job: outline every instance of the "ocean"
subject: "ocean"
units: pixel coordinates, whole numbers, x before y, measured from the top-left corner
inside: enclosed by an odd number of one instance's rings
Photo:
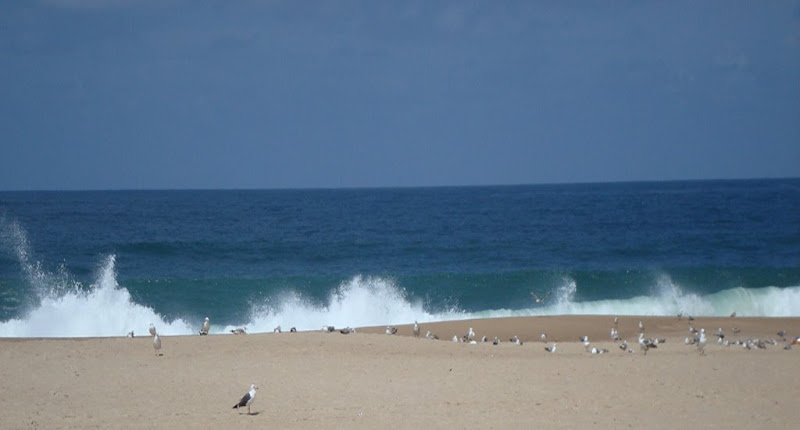
[[[800,316],[800,179],[774,179],[508,186],[291,190],[0,192],[0,337],[62,337],[123,336],[131,330],[145,335],[151,321],[166,335],[195,334],[207,315],[215,334],[246,325],[248,332],[271,332],[275,327],[317,330],[326,325],[357,327],[459,319],[572,314],[633,315],[677,315]],[[531,293],[547,299],[537,304]]]

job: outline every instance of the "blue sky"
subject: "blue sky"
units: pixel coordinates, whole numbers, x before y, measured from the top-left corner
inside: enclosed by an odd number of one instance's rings
[[[615,2],[511,1],[164,1],[87,0],[13,1],[0,3],[0,186],[1,190],[364,187],[546,183],[800,176],[800,1],[621,1]]]

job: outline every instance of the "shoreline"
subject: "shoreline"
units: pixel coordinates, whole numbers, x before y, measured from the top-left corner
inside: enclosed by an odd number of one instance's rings
[[[385,335],[386,327],[363,327],[348,335],[318,331],[201,336],[197,335],[163,336],[162,356],[156,356],[150,336],[89,338],[0,338],[0,428],[176,428],[224,428],[249,426],[287,428],[465,428],[528,428],[535,426],[570,428],[581,426],[674,428],[679,426],[741,428],[787,428],[795,424],[798,387],[793,383],[800,357],[800,345],[786,351],[782,340],[763,349],[716,345],[716,330],[723,327],[728,339],[777,338],[777,330],[786,330],[787,340],[800,335],[800,317],[694,317],[693,326],[705,329],[708,339],[704,354],[683,343],[689,321],[672,317],[619,317],[619,336],[627,339],[634,353],[622,352],[609,336],[613,316],[523,317],[421,323],[422,337],[428,329],[439,334],[440,342],[411,337],[411,324],[397,326],[397,335]],[[667,342],[643,355],[636,342],[639,320],[643,320],[646,337],[665,337]],[[500,345],[452,343],[450,337],[465,334],[471,326],[478,336],[500,337]],[[251,416],[231,409],[253,383],[260,386]],[[577,338],[588,334],[592,345],[610,351],[605,355],[591,355]],[[543,348],[558,341],[558,353],[550,354]],[[524,342],[521,346],[507,341],[514,334]],[[547,344],[538,339],[542,331],[549,333]]]

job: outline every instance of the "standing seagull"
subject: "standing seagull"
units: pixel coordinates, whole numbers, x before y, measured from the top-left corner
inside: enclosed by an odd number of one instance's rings
[[[152,337],[156,335],[156,329],[153,323],[150,323],[149,330],[149,331]]]
[[[200,335],[208,335],[210,328],[210,322],[209,317],[206,317],[203,324],[202,328],[200,332]]]
[[[705,333],[703,328],[701,328],[700,331],[699,337],[697,343],[697,347],[700,352],[701,355],[704,355],[704,348],[706,344],[707,341]]]
[[[238,403],[234,405],[232,409],[238,409],[247,406],[248,408],[248,415],[251,415],[251,411],[250,408],[255,399],[257,389],[259,388],[254,384],[251,384],[250,389],[241,399]]]
[[[157,356],[161,355],[159,353],[161,349],[161,340],[158,335],[159,334],[155,333],[153,339],[153,345],[155,352],[156,356]]]
[[[413,333],[416,338],[418,338],[420,334],[420,327],[417,321],[415,321],[413,328]]]

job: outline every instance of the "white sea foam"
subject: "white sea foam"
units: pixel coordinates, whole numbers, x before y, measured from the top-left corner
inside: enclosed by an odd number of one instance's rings
[[[75,283],[69,292],[62,289],[51,289],[39,298],[38,305],[23,317],[0,323],[0,337],[94,337],[123,336],[131,330],[142,335],[147,334],[149,324],[154,323],[160,333],[165,335],[188,334],[194,331],[188,324],[179,319],[168,321],[151,308],[133,302],[128,291],[117,284],[115,269],[115,256],[111,255],[106,258],[99,271],[95,282],[85,291]],[[38,269],[31,275],[33,279],[42,280],[52,277]]]
[[[800,316],[800,286],[753,288],[733,288],[706,295],[687,292],[666,275],[662,276],[649,294],[626,299],[585,301],[576,300],[580,286],[572,277],[564,276],[545,305],[519,309],[497,309],[466,313],[455,306],[442,311],[442,305],[409,300],[401,287],[391,279],[356,275],[331,290],[327,299],[321,303],[310,300],[297,291],[285,291],[252,304],[240,314],[245,316],[235,326],[247,326],[249,332],[271,332],[274,327],[280,325],[286,330],[293,326],[300,330],[318,330],[324,325],[356,327],[407,324],[415,320],[423,322],[516,316],[553,315],[638,315],[671,316],[681,312],[697,316],[726,316],[735,311],[740,316]],[[197,333],[200,321],[207,315],[190,315],[180,318],[162,315],[151,307],[135,302],[126,288],[118,284],[115,267],[116,259],[112,254],[101,262],[91,285],[85,287],[72,279],[63,266],[55,274],[44,271],[31,255],[24,232],[14,223],[4,223],[3,241],[11,244],[34,293],[28,310],[23,316],[0,323],[0,337],[74,337],[123,336],[130,330],[145,336],[149,323],[154,323],[162,335],[185,335]],[[227,333],[233,326],[212,324],[218,317],[211,315],[212,322],[211,333]],[[230,321],[230,315],[218,318]]]
[[[321,305],[314,304],[295,293],[285,293],[268,305],[255,306],[251,314],[251,320],[246,324],[250,332],[268,332],[280,324],[284,330],[294,326],[299,330],[317,330],[326,324],[338,328],[347,326],[354,327],[375,326],[391,324],[406,324],[415,320],[422,321],[434,321],[463,318],[463,313],[456,310],[437,313],[428,313],[421,302],[411,303],[404,298],[402,291],[390,280],[378,277],[366,277],[358,275],[343,283],[330,293],[327,304]]]

